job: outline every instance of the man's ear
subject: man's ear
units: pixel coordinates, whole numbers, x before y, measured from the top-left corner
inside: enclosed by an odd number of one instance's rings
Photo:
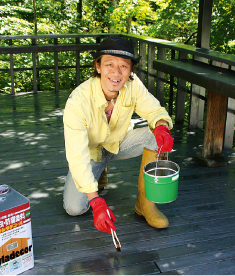
[[[95,64],[97,72],[100,74],[100,66],[98,62],[96,62],[96,66]]]

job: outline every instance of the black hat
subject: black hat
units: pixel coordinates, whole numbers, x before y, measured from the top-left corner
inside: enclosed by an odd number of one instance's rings
[[[98,58],[99,56],[107,54],[107,55],[111,55],[124,58],[126,59],[130,59],[134,61],[134,63],[138,63],[141,57],[135,58],[134,55],[134,50],[133,45],[131,41],[123,38],[117,37],[111,37],[102,41],[98,47],[96,52],[90,52],[94,59]]]

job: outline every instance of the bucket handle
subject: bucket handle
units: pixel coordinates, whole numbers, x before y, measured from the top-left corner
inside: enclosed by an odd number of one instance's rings
[[[164,145],[162,145],[159,150],[157,157],[156,164],[155,176],[156,178],[156,174],[158,165],[158,161],[161,151],[161,150],[163,146]],[[167,162],[168,160],[168,151],[167,153]]]

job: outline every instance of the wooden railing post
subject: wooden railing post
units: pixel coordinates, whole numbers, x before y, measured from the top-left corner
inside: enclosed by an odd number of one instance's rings
[[[175,119],[175,123],[180,124],[184,123],[185,107],[186,90],[186,81],[181,79],[178,79],[177,86],[176,104]],[[187,59],[187,54],[185,53],[180,52],[179,55],[179,59]]]
[[[169,115],[171,116],[173,113],[173,96],[174,80],[174,76],[170,75],[170,86],[169,101]],[[171,59],[175,59],[175,50],[172,50],[171,53]]]
[[[155,87],[154,83],[155,81],[155,69],[153,69],[153,62],[155,59],[155,45],[149,44],[148,47],[148,64],[147,68],[148,72],[147,79],[147,87],[150,93],[154,95]]]
[[[81,76],[80,63],[80,51],[76,51],[76,82],[77,86],[81,83],[80,76]],[[80,38],[76,38],[76,44],[80,44]]]
[[[139,56],[138,45],[138,40],[131,39],[133,40],[130,41],[132,41],[134,50],[134,56],[137,57]]]
[[[34,92],[36,95],[37,91],[37,67],[36,69],[37,65],[36,57],[37,53],[32,53],[33,69],[33,82]],[[36,39],[32,39],[32,45],[36,45],[37,41],[36,43]]]
[[[140,59],[139,66],[139,77],[141,81],[145,84],[145,76],[146,72],[145,74],[146,68],[146,43],[141,41],[139,43],[139,53],[142,58]]]
[[[205,132],[204,142],[202,154],[204,158],[212,157],[217,155],[221,155],[222,151],[225,125],[226,113],[228,97],[219,93],[208,90],[207,110],[207,114]]]
[[[157,99],[159,100],[161,105],[163,105],[164,93],[164,81],[165,73],[158,71],[157,72],[157,78],[156,95]],[[165,59],[166,55],[166,48],[160,47],[158,47],[157,58],[158,60],[162,60]]]
[[[195,128],[200,127],[198,128],[203,128],[204,124],[204,117],[205,101],[200,98],[201,97],[205,97],[206,89],[195,84],[192,84],[191,87],[191,94],[190,105],[189,124],[189,128]],[[194,59],[195,60],[207,63],[208,61],[207,59],[200,57],[195,56]]]
[[[55,74],[55,92],[58,93],[59,91],[59,84],[58,69],[58,53],[56,50],[54,53],[54,58]],[[58,38],[55,38],[54,40],[54,44],[57,45],[58,43]]]
[[[235,99],[231,98],[228,98],[227,112],[225,128],[224,139],[223,147],[227,149],[232,148],[233,144],[234,135],[235,117]],[[235,67],[231,66],[230,67],[226,64],[225,63],[221,63],[221,67],[229,69],[234,71],[235,69]]]
[[[234,134],[235,118],[235,99],[231,98],[228,98],[227,114],[226,121],[224,139],[224,148],[229,148],[231,149],[233,145]]]
[[[14,78],[14,67],[13,58],[13,54],[10,54],[10,69],[11,77],[11,81],[12,95],[15,95],[15,91]],[[9,46],[12,46],[12,39],[10,39],[9,42]]]

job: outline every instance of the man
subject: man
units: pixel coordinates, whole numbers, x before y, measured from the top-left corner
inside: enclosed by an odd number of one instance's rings
[[[66,154],[69,166],[69,170],[64,189],[64,208],[69,215],[75,216],[85,213],[91,206],[93,210],[94,225],[99,231],[111,233],[111,229],[116,230],[114,223],[116,219],[113,213],[106,204],[105,200],[98,195],[98,181],[108,162],[135,157],[143,154],[138,185],[138,193],[135,208],[136,213],[143,216],[150,225],[157,228],[164,228],[168,226],[168,220],[157,208],[155,204],[145,199],[143,174],[142,169],[145,164],[156,159],[156,148],[160,146],[162,152],[172,151],[173,139],[169,130],[173,127],[171,118],[156,98],[149,93],[133,71],[140,58],[135,58],[133,46],[129,40],[118,38],[108,38],[101,42],[96,52],[92,52],[94,59],[94,76],[80,85],[72,92],[67,101],[64,113],[64,127]],[[130,129],[130,121],[134,111],[148,121],[149,127]],[[109,211],[111,219],[108,215],[107,210]]]

